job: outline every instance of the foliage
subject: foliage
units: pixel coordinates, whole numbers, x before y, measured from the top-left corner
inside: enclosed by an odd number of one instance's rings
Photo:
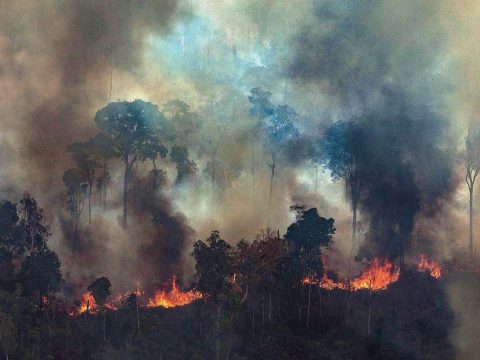
[[[90,284],[87,289],[90,291],[96,303],[102,306],[105,304],[107,299],[110,294],[111,296],[111,284],[107,277],[99,277]]]

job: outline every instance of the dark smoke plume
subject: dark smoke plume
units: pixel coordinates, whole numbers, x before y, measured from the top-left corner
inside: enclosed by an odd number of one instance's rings
[[[414,15],[416,11],[426,11],[423,7],[413,5],[407,9],[408,14],[399,14],[399,20],[404,15],[412,15],[410,25],[423,34],[417,39],[411,35],[412,29],[404,34],[407,39],[400,38],[395,31],[405,31],[402,21],[393,22],[390,29],[382,32],[378,31],[379,21],[385,14],[382,1],[327,1],[318,3],[315,12],[317,25],[300,30],[293,44],[296,53],[290,61],[289,72],[293,78],[313,83],[340,105],[343,120],[352,122],[358,132],[353,144],[348,145],[357,161],[356,170],[360,184],[359,206],[370,225],[368,237],[375,246],[377,252],[393,258],[403,255],[408,249],[412,231],[418,217],[435,215],[456,187],[453,165],[454,153],[447,145],[447,135],[451,129],[449,122],[441,114],[441,104],[425,80],[431,70],[429,66],[437,60],[441,53],[441,44],[424,29],[421,21]],[[402,42],[411,40],[408,46]]]

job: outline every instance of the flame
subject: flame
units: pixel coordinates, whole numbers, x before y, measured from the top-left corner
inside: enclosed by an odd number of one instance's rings
[[[147,302],[147,307],[162,307],[169,308],[173,307],[186,305],[198,299],[202,299],[202,294],[196,291],[190,291],[184,292],[178,287],[175,276],[173,277],[171,283],[171,290],[167,291],[163,290],[158,290],[152,298]]]
[[[372,263],[359,277],[355,279],[351,282],[351,286],[353,290],[368,289],[375,291],[384,290],[391,284],[397,281],[399,277],[400,273],[399,268],[395,269],[394,264],[387,260],[382,260],[378,258],[374,258]]]
[[[78,308],[68,314],[72,316],[79,315],[86,312],[92,313],[97,307],[97,305],[93,296],[89,290],[88,292],[86,292],[82,295],[82,299]]]
[[[441,277],[441,266],[436,262],[432,260],[428,260],[426,256],[427,255],[421,254],[419,263],[417,267],[417,271],[424,272],[429,272],[431,276],[437,279]]]
[[[327,272],[326,259],[322,258],[324,265],[324,274],[322,278],[318,280],[311,276],[308,276],[303,279],[303,284],[317,284],[322,288],[329,290],[332,290],[337,288],[345,290],[350,289],[355,291],[363,289],[369,289],[375,291],[385,290],[390,285],[398,280],[400,274],[400,270],[395,268],[393,264],[389,261],[378,258],[374,258],[371,264],[367,269],[363,271],[361,275],[348,283],[340,281],[336,282],[328,277]]]

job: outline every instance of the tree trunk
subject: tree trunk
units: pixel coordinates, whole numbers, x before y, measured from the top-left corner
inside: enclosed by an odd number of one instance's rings
[[[215,173],[216,159],[216,155],[215,151],[212,155],[212,165],[211,184],[211,210],[212,214],[214,210],[214,204],[215,186]]]
[[[8,360],[9,360],[9,358],[7,348],[3,340],[3,338],[0,330],[0,342],[1,342],[4,349],[5,355],[5,359]]]
[[[356,245],[356,241],[357,223],[357,213],[358,201],[356,193],[355,195],[352,195],[352,248]]]
[[[307,310],[306,321],[306,325],[307,329],[309,328],[310,316],[311,297],[311,282],[309,282],[308,287],[308,295]]]
[[[104,195],[103,198],[103,209],[106,214],[107,208],[107,186],[106,182],[103,186]]]
[[[318,164],[316,164],[315,167],[315,195],[318,195]]]
[[[253,142],[252,147],[252,196],[255,201],[255,142]]]
[[[268,203],[267,216],[267,227],[269,227],[270,223],[270,213],[272,197],[273,189],[273,184],[275,173],[275,163],[276,157],[274,153],[272,153],[271,175],[270,180],[269,199]]]
[[[125,162],[124,184],[123,205],[123,224],[126,229],[127,225],[127,215],[128,209],[127,211],[128,203],[128,180],[130,171],[130,167],[128,163],[129,162]]]
[[[75,248],[78,242],[78,229],[79,217],[80,216],[76,215],[74,221],[74,232],[75,246]]]
[[[220,316],[221,306],[219,305],[217,305],[217,310],[216,329],[216,359],[219,360],[220,360]]]
[[[154,169],[153,184],[152,189],[153,187],[153,194],[155,194],[157,189],[157,186],[158,174],[155,162],[155,159],[152,160]]]
[[[91,209],[92,191],[92,183],[93,182],[89,181],[88,198],[88,223],[91,224]]]
[[[268,320],[271,321],[272,319],[272,300],[271,289],[269,292],[269,301],[268,316]]]
[[[138,297],[138,292],[137,290],[137,294],[135,298],[136,310],[137,320],[137,324],[138,334],[140,334],[140,323],[139,314]]]
[[[473,259],[473,186],[469,187],[469,243],[470,255]]]
[[[373,303],[372,301],[369,306],[368,315],[367,331],[367,335],[370,335],[371,329],[371,315]]]
[[[252,300],[252,335],[256,334],[255,333],[255,303],[253,299]]]
[[[105,310],[104,308],[102,312],[103,314],[103,341],[105,344],[106,340],[106,319]]]

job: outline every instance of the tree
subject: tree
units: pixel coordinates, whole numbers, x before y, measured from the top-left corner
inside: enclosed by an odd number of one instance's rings
[[[0,203],[0,284],[3,289],[13,289],[14,285],[15,269],[14,270],[13,260],[23,255],[25,251],[25,239],[22,235],[22,230],[19,224],[19,218],[17,212],[17,205],[7,200],[1,200]]]
[[[75,241],[79,240],[78,239],[78,227],[82,212],[84,207],[85,199],[87,192],[88,185],[85,180],[82,176],[81,172],[77,169],[69,169],[64,173],[63,180],[65,185],[67,189],[67,199],[66,201],[67,209],[74,221],[74,233]]]
[[[326,129],[320,142],[320,146],[319,159],[325,168],[331,171],[331,175],[334,180],[342,179],[344,181],[347,195],[351,199],[352,217],[352,252],[356,242],[357,210],[361,187],[358,163],[359,159],[362,140],[362,136],[360,128],[353,122],[344,122],[340,121],[333,124]]]
[[[111,284],[107,277],[99,277],[91,283],[87,289],[92,295],[94,299],[96,304],[101,308],[103,315],[103,340],[105,343],[106,337],[106,328],[105,309],[104,307],[107,299],[111,294],[110,287],[111,289]]]
[[[197,171],[197,167],[196,163],[188,158],[189,155],[187,147],[183,146],[175,145],[171,147],[170,157],[171,161],[173,161],[176,165],[177,172],[177,176],[175,182],[179,184],[191,178],[195,175]]]
[[[157,141],[153,141],[147,145],[144,152],[142,153],[141,160],[152,160],[153,168],[153,182],[152,189],[154,194],[157,189],[158,177],[160,173],[156,166],[156,162],[155,162],[158,157],[163,158],[167,156],[168,151],[166,147],[162,144]]]
[[[465,164],[466,172],[465,179],[469,193],[469,246],[470,256],[473,258],[475,254],[476,247],[474,246],[473,235],[473,192],[476,179],[480,170],[480,131],[474,131],[470,129],[466,138]]]
[[[86,180],[88,185],[88,223],[91,224],[91,210],[92,190],[93,184],[99,171],[101,170],[102,165],[100,152],[97,149],[97,138],[92,138],[84,143],[73,143],[68,146],[68,151],[71,152],[78,168],[82,173]]]
[[[124,174],[123,209],[123,223],[125,227],[127,226],[128,190],[128,182],[132,168],[135,162],[148,154],[148,150],[159,141],[155,136],[152,124],[158,119],[163,118],[157,106],[149,102],[145,102],[141,100],[136,100],[132,102],[112,102],[97,112],[95,117],[95,121],[99,129],[110,139],[113,153],[123,161],[125,169]]]
[[[195,277],[196,279],[195,288],[214,302],[217,310],[216,329],[216,347],[217,359],[220,359],[220,326],[221,300],[224,299],[232,288],[232,283],[231,278],[233,277],[235,260],[232,247],[225,241],[221,239],[218,231],[212,231],[210,236],[204,243],[201,239],[194,243],[192,254],[196,262],[195,266],[196,272]]]
[[[46,249],[48,237],[51,235],[49,231],[49,226],[44,223],[43,209],[39,208],[35,199],[28,193],[24,193],[19,202],[18,209],[18,214],[20,221],[20,225],[22,229],[24,238],[25,248],[30,254],[40,252]]]
[[[191,111],[190,106],[186,103],[178,99],[167,102],[163,109],[165,114],[168,116],[173,127],[172,131],[176,134],[177,140],[178,143],[183,144],[188,148],[190,144],[191,136],[201,131],[201,121],[199,121],[196,113]]]
[[[59,290],[60,284],[62,278],[60,270],[60,261],[56,253],[48,249],[45,249],[40,252],[34,253],[26,257],[21,266],[21,270],[19,276],[20,282],[23,287],[23,292],[30,296],[34,299],[41,300],[42,296],[47,296],[51,293]]]
[[[277,157],[284,151],[287,144],[297,139],[299,133],[294,124],[299,121],[299,116],[294,109],[287,105],[280,105],[274,108],[269,99],[272,94],[259,88],[255,88],[251,90],[251,94],[248,98],[252,106],[249,113],[261,120],[261,125],[265,139],[266,145],[271,157],[270,172],[270,185],[268,207],[268,217],[270,212],[273,189],[273,185],[275,174]]]
[[[232,247],[225,240],[221,239],[219,231],[214,230],[206,241],[199,240],[194,243],[192,254],[196,262],[195,266],[196,272],[195,276],[196,280],[195,286],[197,290],[204,294],[216,302],[220,294],[229,292],[231,286],[230,279],[234,271],[234,256]]]
[[[314,279],[323,277],[323,265],[321,261],[321,248],[329,246],[332,242],[333,235],[335,234],[334,219],[332,218],[327,219],[319,216],[316,208],[312,208],[307,210],[302,206],[295,205],[291,207],[291,210],[296,212],[297,221],[289,226],[285,235],[287,242],[292,246],[293,250],[294,259],[298,260],[302,274],[302,278],[297,280],[300,282],[306,277],[310,280],[308,283],[308,300],[307,309],[306,326],[309,328],[311,296],[311,287]]]

